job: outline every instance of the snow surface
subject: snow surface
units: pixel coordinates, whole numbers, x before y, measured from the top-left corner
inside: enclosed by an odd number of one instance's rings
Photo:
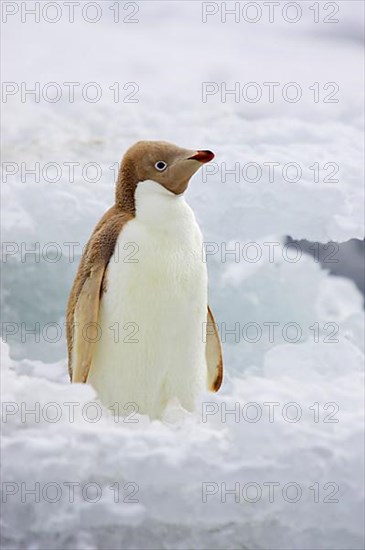
[[[74,262],[65,254],[59,263],[12,255],[4,265],[3,322],[26,323],[26,327],[64,322],[65,303],[81,250],[97,220],[113,200],[113,165],[129,145],[139,139],[165,139],[190,148],[213,149],[217,162],[232,168],[235,162],[298,162],[303,168],[303,179],[290,184],[281,177],[270,183],[266,171],[258,183],[222,181],[220,172],[205,179],[203,171],[195,176],[186,195],[201,225],[206,242],[217,242],[218,252],[208,256],[211,304],[221,330],[256,322],[263,334],[257,343],[228,335],[224,344],[226,375],[222,393],[201,395],[195,414],[189,415],[173,404],[162,423],[135,415],[132,422],[118,421],[104,409],[101,419],[93,424],[80,414],[83,405],[98,400],[91,387],[68,385],[64,336],[55,343],[29,336],[22,342],[20,331],[2,346],[2,402],[26,403],[28,409],[40,402],[40,421],[29,415],[23,423],[20,413],[8,414],[3,424],[3,483],[19,483],[19,492],[3,503],[3,548],[130,548],[355,549],[363,547],[363,367],[364,361],[362,296],[349,280],[331,277],[310,256],[302,255],[297,262],[285,261],[284,235],[324,242],[363,238],[362,37],[363,3],[340,2],[339,24],[313,24],[306,2],[302,2],[304,17],[299,23],[223,23],[217,18],[201,23],[201,2],[180,2],[140,2],[139,24],[115,24],[106,16],[98,23],[23,24],[15,18],[3,25],[3,80],[21,82],[99,82],[103,90],[102,100],[94,105],[79,98],[73,103],[21,102],[16,95],[8,100],[3,118],[3,161],[27,164],[55,162],[98,162],[104,171],[98,183],[85,182],[79,169],[72,184],[64,171],[59,182],[21,180],[20,173],[2,183],[2,241],[44,246],[55,241],[66,252],[66,242],[79,242]],[[201,82],[243,82],[298,82],[303,90],[303,100],[292,104],[281,100],[274,103],[220,102],[218,95],[201,102]],[[63,489],[59,502],[21,500],[21,482],[31,489],[35,484],[58,483]],[[255,241],[263,253],[260,262],[221,260],[222,242],[231,248]],[[338,82],[340,100],[337,104],[314,103],[307,87],[315,83]],[[109,88],[115,82],[137,82],[139,103],[114,103]],[[230,488],[256,482],[263,493],[256,503],[230,495],[222,502],[221,483]],[[313,182],[312,163],[336,162],[339,166],[338,183]],[[137,502],[115,502],[111,485],[138,484]],[[83,498],[79,488],[90,482],[99,484],[103,495],[97,503]],[[302,494],[298,502],[286,502],[281,490],[288,482],[299,484]],[[263,418],[251,423],[243,413],[245,404],[254,402],[261,408]],[[46,403],[58,403],[62,414],[58,422],[48,421]],[[301,333],[296,344],[293,332],[282,333],[287,323],[297,323]],[[239,406],[239,422],[231,414],[222,423],[221,411]],[[300,408],[301,419],[290,423],[294,408],[284,408],[293,401]],[[79,483],[72,504],[64,482]],[[202,483],[219,489],[203,502]],[[268,496],[268,482],[278,483],[273,503]],[[273,422],[269,422],[268,403],[278,403]],[[77,403],[74,423],[69,419],[69,402]],[[267,242],[276,243],[274,261],[269,258]],[[323,502],[337,486],[336,502]],[[277,323],[274,339],[270,338],[268,323]],[[314,485],[319,487],[319,502],[315,502]],[[320,421],[313,421],[317,402]]]

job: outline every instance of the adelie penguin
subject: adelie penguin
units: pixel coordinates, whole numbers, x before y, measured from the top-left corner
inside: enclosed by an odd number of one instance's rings
[[[118,403],[122,409],[127,403],[135,403],[139,413],[159,418],[170,401],[177,399],[183,408],[192,412],[197,395],[205,388],[216,392],[221,386],[223,374],[222,351],[217,329],[207,298],[207,270],[202,254],[202,235],[192,210],[185,201],[184,194],[194,173],[205,163],[213,159],[215,154],[206,150],[188,150],[163,141],[140,141],[129,149],[122,160],[116,186],[115,203],[99,221],[85,249],[69,298],[67,314],[67,330],[69,369],[72,382],[90,383],[95,389],[102,403],[108,408]]]

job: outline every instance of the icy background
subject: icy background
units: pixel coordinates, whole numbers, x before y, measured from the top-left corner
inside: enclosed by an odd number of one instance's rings
[[[364,361],[362,296],[350,280],[332,277],[304,253],[298,262],[286,261],[280,244],[271,263],[265,242],[285,243],[285,236],[325,243],[363,237],[363,103],[362,2],[339,2],[339,24],[315,23],[307,2],[301,2],[304,17],[294,25],[279,17],[271,25],[265,18],[257,24],[221,22],[219,15],[201,23],[201,2],[139,2],[138,24],[112,23],[109,2],[103,2],[103,17],[96,25],[84,22],[22,23],[15,16],[3,25],[3,80],[28,83],[98,82],[104,94],[98,103],[86,103],[77,92],[75,102],[20,101],[19,95],[8,98],[3,118],[3,161],[27,164],[55,162],[98,162],[104,171],[98,183],[86,182],[77,168],[73,184],[64,172],[59,182],[21,180],[20,172],[2,183],[2,240],[29,247],[55,242],[67,253],[66,242],[79,242],[74,261],[66,254],[57,262],[10,256],[4,264],[2,322],[23,323],[28,327],[64,322],[65,306],[80,252],[97,220],[113,201],[114,165],[128,146],[139,139],[163,139],[191,148],[213,149],[217,162],[232,167],[235,162],[298,162],[303,168],[303,178],[295,184],[278,177],[270,183],[266,172],[258,183],[236,182],[231,176],[223,183],[220,172],[205,179],[202,171],[195,176],[186,195],[201,225],[205,241],[216,242],[220,251],[209,257],[210,302],[218,322],[230,329],[236,324],[256,323],[264,330],[258,343],[227,336],[224,348],[226,375],[222,393],[202,395],[194,416],[172,407],[163,423],[136,416],[137,423],[116,422],[105,410],[100,422],[87,422],[79,413],[83,404],[97,399],[90,387],[71,387],[67,381],[64,337],[53,343],[29,336],[22,342],[20,331],[3,346],[2,401],[28,404],[56,402],[62,409],[61,420],[53,423],[42,417],[22,422],[19,414],[8,415],[3,425],[3,482],[33,483],[98,483],[103,492],[99,502],[89,502],[76,490],[73,504],[65,490],[57,503],[9,495],[3,507],[3,548],[106,548],[355,549],[363,547],[363,365]],[[298,82],[304,94],[298,103],[260,101],[256,103],[220,101],[219,94],[202,103],[201,82],[223,82]],[[218,492],[202,502],[203,482],[232,487],[256,482],[264,491],[256,504],[228,495],[225,503]],[[255,240],[263,252],[260,262],[221,260],[221,242],[244,244]],[[263,417],[255,423],[229,415],[224,423],[219,412],[252,402],[261,406]],[[339,103],[313,103],[312,83],[337,82]],[[109,87],[116,82],[138,84],[138,103],[115,103]],[[312,163],[338,162],[338,183],[313,182]],[[111,484],[137,483],[137,503],[114,502]],[[303,494],[298,502],[286,502],[280,491],[288,481],[300,485]],[[289,402],[296,402],[303,413],[297,423],[283,419],[283,410]],[[298,323],[302,336],[293,344],[283,337],[282,330],[286,323]],[[274,502],[270,502],[264,484],[268,482],[280,483]],[[80,402],[74,423],[69,421],[66,402]],[[266,402],[278,402],[274,422],[269,422]],[[337,502],[325,502],[332,489],[327,483],[338,485]],[[279,323],[273,342],[263,323]],[[326,403],[336,403],[335,422],[324,421],[331,412]],[[216,413],[202,421],[206,401]],[[313,403],[319,403],[319,422],[314,421]],[[320,486],[319,503],[314,500],[313,484]],[[331,337],[331,328],[325,323],[336,323],[340,329]],[[316,341],[312,327],[317,323],[320,333]]]

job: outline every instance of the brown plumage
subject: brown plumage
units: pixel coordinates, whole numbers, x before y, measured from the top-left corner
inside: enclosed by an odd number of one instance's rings
[[[116,242],[119,234],[125,224],[134,217],[131,213],[125,212],[118,206],[114,205],[107,211],[96,226],[83,254],[80,263],[75,280],[72,287],[67,308],[67,332],[68,354],[68,365],[70,377],[72,380],[72,356],[74,341],[75,329],[74,322],[76,305],[87,281],[96,281],[99,287],[99,292],[90,298],[92,303],[84,304],[84,307],[90,307],[88,323],[97,323],[97,316],[99,305],[99,301],[107,287],[103,284],[107,266],[114,252]],[[92,342],[88,343],[86,338],[81,336],[84,346],[92,348]],[[85,382],[86,378],[79,381]],[[88,350],[92,355],[92,349]]]

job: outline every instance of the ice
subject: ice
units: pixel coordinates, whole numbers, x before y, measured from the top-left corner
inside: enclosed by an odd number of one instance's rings
[[[7,407],[3,429],[4,460],[2,481],[22,483],[31,491],[37,481],[43,489],[47,483],[56,484],[61,493],[57,502],[34,502],[30,496],[21,504],[21,489],[3,505],[5,547],[70,548],[158,548],[164,543],[170,548],[220,548],[223,544],[229,548],[362,548],[363,480],[363,372],[364,356],[361,341],[364,330],[361,297],[351,282],[341,279],[333,279],[307,256],[302,268],[311,298],[301,291],[304,282],[282,262],[281,284],[276,289],[266,263],[254,273],[260,306],[246,311],[247,319],[262,323],[279,311],[276,301],[265,306],[262,294],[269,285],[274,295],[281,292],[283,321],[295,319],[303,329],[302,341],[293,345],[278,338],[270,345],[265,334],[257,345],[225,343],[227,372],[223,393],[216,395],[208,393],[199,397],[196,413],[190,415],[173,403],[161,423],[135,414],[124,420],[103,409],[100,420],[94,423],[95,405],[97,397],[90,386],[70,386],[67,381],[65,360],[52,364],[24,359],[19,362],[9,358],[7,345],[3,344],[3,408],[8,403],[25,403],[29,411],[39,403],[39,419],[30,413],[22,423],[21,412]],[[308,328],[314,319],[334,319],[340,328],[336,342],[315,341]],[[80,490],[89,483],[96,484],[102,496],[97,503],[85,501]],[[135,503],[114,502],[115,483],[123,495],[138,487]],[[295,487],[300,486],[301,496],[297,503],[285,501],[282,492],[288,483],[293,485],[285,498],[295,498]],[[237,503],[234,494],[227,494],[225,503],[221,501],[223,482],[230,491],[237,487],[241,494]],[[225,288],[236,288],[232,273],[239,269],[226,268]],[[69,482],[77,483],[74,503],[69,503]],[[242,300],[251,295],[250,278],[246,276]],[[268,501],[270,482],[276,483],[273,503]],[[70,422],[70,408],[63,403],[75,403],[75,421]],[[202,501],[203,485],[210,490],[218,490]],[[246,501],[255,497],[258,486],[262,497],[255,503]],[[59,421],[52,422],[56,412],[51,403],[58,404]],[[286,298],[287,286],[292,280],[290,300]],[[330,316],[326,304],[336,304]],[[225,291],[221,303],[231,300]],[[241,497],[247,483],[251,491]],[[88,498],[95,498],[92,484]],[[342,300],[335,300],[341,290]]]
[[[225,534],[230,534],[225,544],[229,548],[362,548],[363,483],[362,443],[363,417],[362,412],[363,354],[354,342],[343,340],[335,344],[306,342],[299,344],[277,344],[266,353],[260,374],[253,371],[227,381],[225,392],[219,395],[207,394],[200,396],[196,414],[183,414],[177,407],[167,412],[163,423],[134,415],[125,422],[104,411],[99,422],[92,422],[94,411],[89,408],[85,419],[80,413],[85,404],[97,402],[93,390],[87,386],[71,386],[46,380],[39,369],[27,374],[11,360],[3,382],[5,403],[24,403],[31,410],[38,401],[41,413],[38,421],[29,413],[27,423],[21,422],[21,414],[7,414],[3,429],[4,456],[3,480],[9,482],[22,480],[30,490],[35,482],[56,484],[64,490],[56,503],[43,502],[33,503],[29,495],[26,504],[20,504],[20,496],[8,496],[4,511],[3,537],[7,547],[22,547],[83,548],[160,548],[163,540],[169,547],[220,548]],[[202,503],[202,483],[218,489],[223,482],[231,491],[238,482],[240,492],[248,482],[252,489],[245,498],[255,498],[255,487],[259,487],[263,495],[258,502],[236,501],[231,493],[222,504],[220,490]],[[75,490],[75,502],[70,504],[65,481],[79,483],[82,488],[88,483],[97,483],[102,495],[98,503],[86,502]],[[111,485],[133,483],[138,490],[136,503],[114,503]],[[281,492],[287,483],[297,484],[303,493],[297,503],[285,502]],[[54,423],[49,420],[55,413],[48,403],[57,403],[62,413],[60,420]],[[268,502],[268,485],[271,481],[278,484],[274,502]],[[70,422],[69,409],[61,403],[77,403],[74,422]],[[273,422],[269,422],[268,403],[274,403]],[[315,502],[315,483],[319,488],[319,502]],[[257,422],[248,421],[255,418],[259,409],[262,416]],[[48,364],[48,370],[58,372],[58,366]],[[333,493],[335,502],[322,502]],[[225,407],[231,413],[221,418]],[[320,404],[317,419],[315,403]],[[286,498],[295,498],[295,491]],[[298,422],[290,422],[299,415]]]
[[[3,162],[18,163],[19,171],[2,182],[2,234],[9,253],[4,262],[3,321],[19,329],[2,344],[3,458],[3,547],[11,549],[210,548],[328,550],[359,549],[364,547],[363,412],[364,319],[362,295],[348,279],[330,276],[315,259],[303,253],[293,262],[294,250],[285,246],[285,236],[327,243],[363,237],[362,33],[363,5],[359,2],[340,2],[339,24],[314,24],[303,1],[303,20],[293,26],[284,22],[250,24],[221,23],[219,16],[201,24],[201,2],[139,2],[139,25],[112,24],[112,11],[98,23],[24,24],[14,17],[3,28],[5,81],[27,82],[99,82],[104,92],[101,102],[21,102],[17,96],[8,98],[3,118]],[[95,223],[113,200],[116,164],[127,147],[139,139],[165,139],[190,148],[212,149],[216,154],[213,175],[206,169],[195,176],[186,195],[201,225],[208,249],[209,295],[223,341],[226,371],[222,393],[200,395],[195,413],[188,413],[172,402],[161,421],[152,421],[130,410],[125,420],[102,408],[92,387],[68,384],[64,330],[65,303],[82,249]],[[236,82],[300,82],[304,96],[298,103],[221,101],[219,93],[202,103],[202,82],[224,82],[230,87]],[[20,162],[33,169],[35,163],[59,162],[63,176],[56,182],[22,176]],[[138,83],[138,103],[114,102],[110,87],[117,81]],[[309,86],[334,82],[339,85],[338,103],[314,103]],[[285,180],[281,167],[291,162],[299,163],[303,177],[296,183]],[[81,168],[92,161],[103,169],[99,181],[85,182]],[[242,177],[242,169],[252,161],[262,166],[262,177],[256,183]],[[39,322],[42,336],[22,338],[21,322],[29,330]],[[330,173],[325,163],[337,163],[336,181],[323,181]],[[274,182],[269,181],[268,162],[280,162]],[[223,162],[228,170],[239,163],[240,177],[224,176]],[[80,162],[70,183],[65,162]],[[42,332],[49,322],[61,329],[60,336]],[[63,255],[54,261],[49,243],[56,243]],[[319,183],[313,180],[315,161],[321,166]],[[39,482],[40,500],[23,491],[35,489]],[[224,496],[223,484],[240,492]],[[261,255],[255,262],[246,257],[257,249]],[[75,258],[70,257],[68,243],[75,243]],[[39,256],[24,253],[39,246]],[[269,483],[276,483],[272,500],[269,493]],[[73,502],[70,496],[70,482],[75,484]],[[297,488],[302,492],[297,502],[293,502]],[[255,489],[262,493],[254,503]]]

